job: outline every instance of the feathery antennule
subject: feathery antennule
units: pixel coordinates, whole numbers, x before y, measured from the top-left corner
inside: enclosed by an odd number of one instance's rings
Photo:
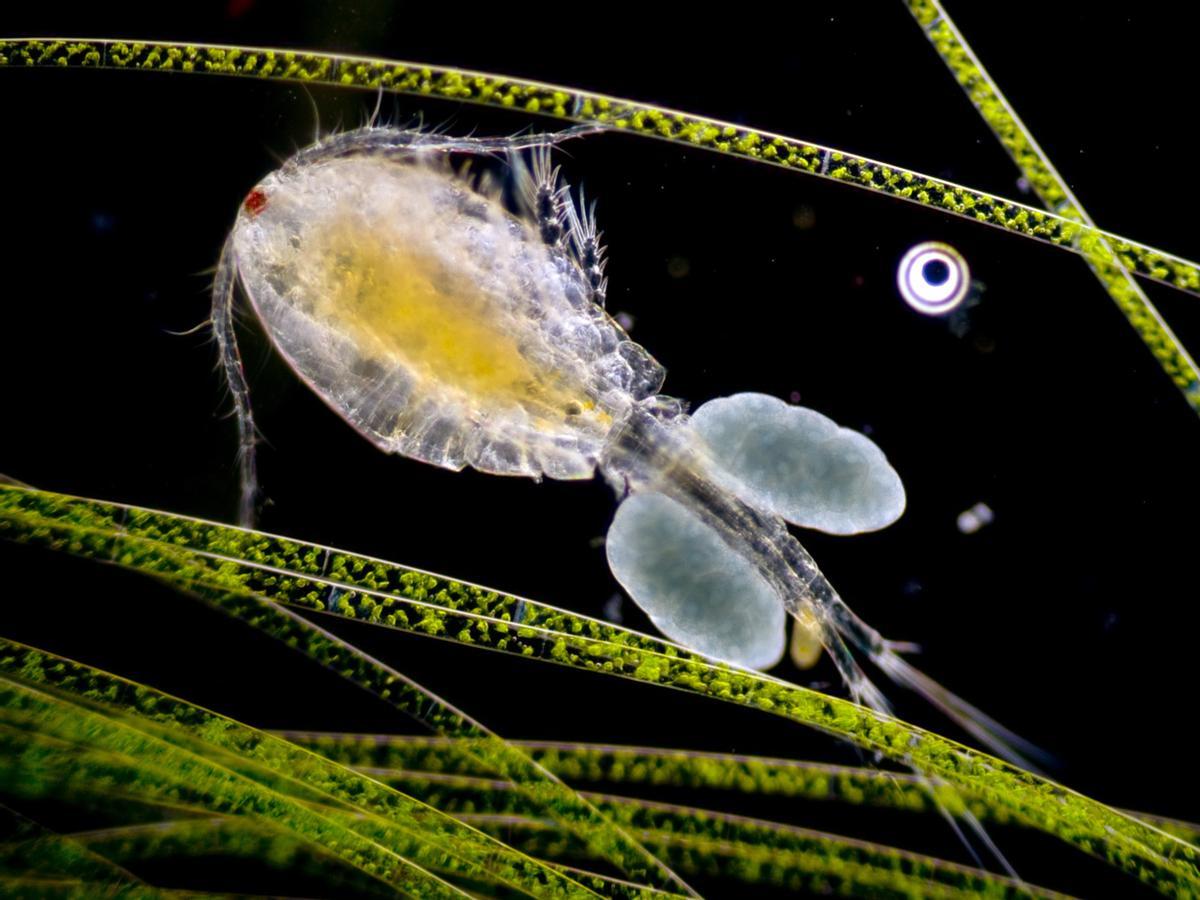
[[[300,150],[283,162],[282,167],[293,171],[304,166],[332,159],[362,154],[368,154],[385,158],[406,156],[416,151],[483,154],[514,153],[521,150],[553,146],[564,141],[606,129],[592,125],[581,125],[556,132],[510,137],[449,137],[432,130],[423,130],[420,123],[415,127],[399,128],[370,126],[347,131],[335,131],[316,143]]]

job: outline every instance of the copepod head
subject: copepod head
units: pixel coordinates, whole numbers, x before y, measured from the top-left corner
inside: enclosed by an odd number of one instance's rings
[[[245,213],[251,216],[256,216],[262,212],[267,206],[268,200],[266,192],[259,187],[255,187],[247,195],[243,202],[242,207]]]
[[[468,465],[484,472],[564,479],[591,478],[609,434],[631,407],[661,385],[662,369],[591,297],[591,281],[575,257],[561,246],[545,243],[533,213],[513,214],[496,191],[481,192],[453,171],[443,155],[359,152],[316,160],[300,155],[266,177],[245,196],[231,237],[241,285],[277,351],[327,405],[378,448],[456,471]],[[403,143],[403,133],[378,129],[342,135],[357,148],[370,139]]]

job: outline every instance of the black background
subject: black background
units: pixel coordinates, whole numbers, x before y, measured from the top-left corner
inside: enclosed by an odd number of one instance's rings
[[[1056,756],[1055,778],[1111,804],[1200,818],[1189,736],[1195,721],[1197,455],[1200,423],[1080,260],[1069,253],[850,187],[621,134],[574,141],[563,159],[565,175],[596,198],[610,253],[610,309],[634,316],[633,335],[668,367],[667,393],[697,401],[746,389],[792,396],[852,427],[869,430],[906,481],[910,507],[900,523],[875,536],[801,536],[850,605],[888,636],[922,643],[921,668]],[[38,486],[229,521],[235,512],[234,438],[211,345],[201,336],[172,336],[206,318],[208,275],[241,196],[317,128],[359,125],[375,104],[374,94],[181,76],[0,70],[4,218],[0,373],[5,385],[0,471]],[[842,9],[818,4],[669,15],[604,8],[416,6],[400,3],[272,4],[249,1],[155,14],[23,8],[0,14],[0,33],[205,40],[338,50],[463,66],[585,87],[779,131],[1018,198],[1017,173],[898,0]],[[242,343],[262,432],[263,528],[341,546],[598,615],[616,591],[599,544],[613,509],[604,484],[534,482],[444,471],[377,453],[305,390],[251,327]],[[1117,15],[1082,4],[966,4],[948,10],[1095,220],[1108,229],[1193,259],[1200,257],[1193,26],[1165,1]],[[3,545],[2,633],[145,681],[258,726],[407,732],[413,726],[286,650],[139,578]],[[506,736],[608,741],[857,761],[855,753],[782,722],[682,695],[342,625],[338,631],[435,689]],[[898,258],[920,240],[946,240],[965,254],[982,289],[963,336],[906,308],[893,285]],[[1002,833],[1024,876],[1070,892],[1125,893],[1136,887],[1056,846]],[[555,123],[468,106],[385,97],[384,115],[492,135]],[[758,803],[751,811],[902,843],[907,820]],[[1149,284],[1146,290],[1185,341],[1200,347],[1200,299]],[[904,718],[958,736],[933,710],[891,689]],[[995,522],[971,536],[956,530],[956,515],[981,500],[995,511]],[[961,859],[953,838],[933,826],[921,847]],[[834,680],[829,666],[801,673],[784,662],[775,673],[804,683]],[[624,624],[651,627],[627,600]]]

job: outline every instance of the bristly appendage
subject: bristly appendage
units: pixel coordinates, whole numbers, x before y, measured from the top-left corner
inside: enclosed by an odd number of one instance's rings
[[[257,435],[244,368],[236,338],[233,308],[238,275],[231,236],[224,243],[219,259],[213,286],[211,323],[219,353],[221,366],[233,401],[238,431],[238,453],[240,492],[238,515],[238,523],[246,527],[253,526],[259,490],[255,447]]]
[[[547,143],[533,148],[532,161],[528,163],[515,151],[510,154],[517,202],[524,213],[537,223],[543,241],[550,247],[569,252],[586,278],[593,302],[601,308],[605,308],[608,280],[604,277],[605,249],[600,241],[601,235],[596,226],[595,200],[589,206],[581,186],[577,202],[571,196],[570,188],[561,178],[561,167],[551,164],[551,145]]]
[[[513,174],[514,190],[518,204],[521,208],[537,226],[543,242],[552,248],[563,249],[565,230],[570,204],[568,189],[560,180],[561,167],[552,165],[549,145],[533,148],[531,162],[526,164],[519,152],[511,153],[509,162]]]
[[[595,212],[596,208],[595,200],[588,206],[581,186],[578,205],[569,204],[567,210],[571,247],[581,268],[587,277],[593,293],[593,299],[601,308],[605,308],[608,280],[604,275],[604,269],[606,264],[605,249],[600,240],[602,235],[597,228]]]

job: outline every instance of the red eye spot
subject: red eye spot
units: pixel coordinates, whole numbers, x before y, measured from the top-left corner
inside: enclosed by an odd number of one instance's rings
[[[247,196],[244,202],[244,208],[246,212],[253,216],[258,214],[267,206],[267,195],[260,189],[254,188]]]

